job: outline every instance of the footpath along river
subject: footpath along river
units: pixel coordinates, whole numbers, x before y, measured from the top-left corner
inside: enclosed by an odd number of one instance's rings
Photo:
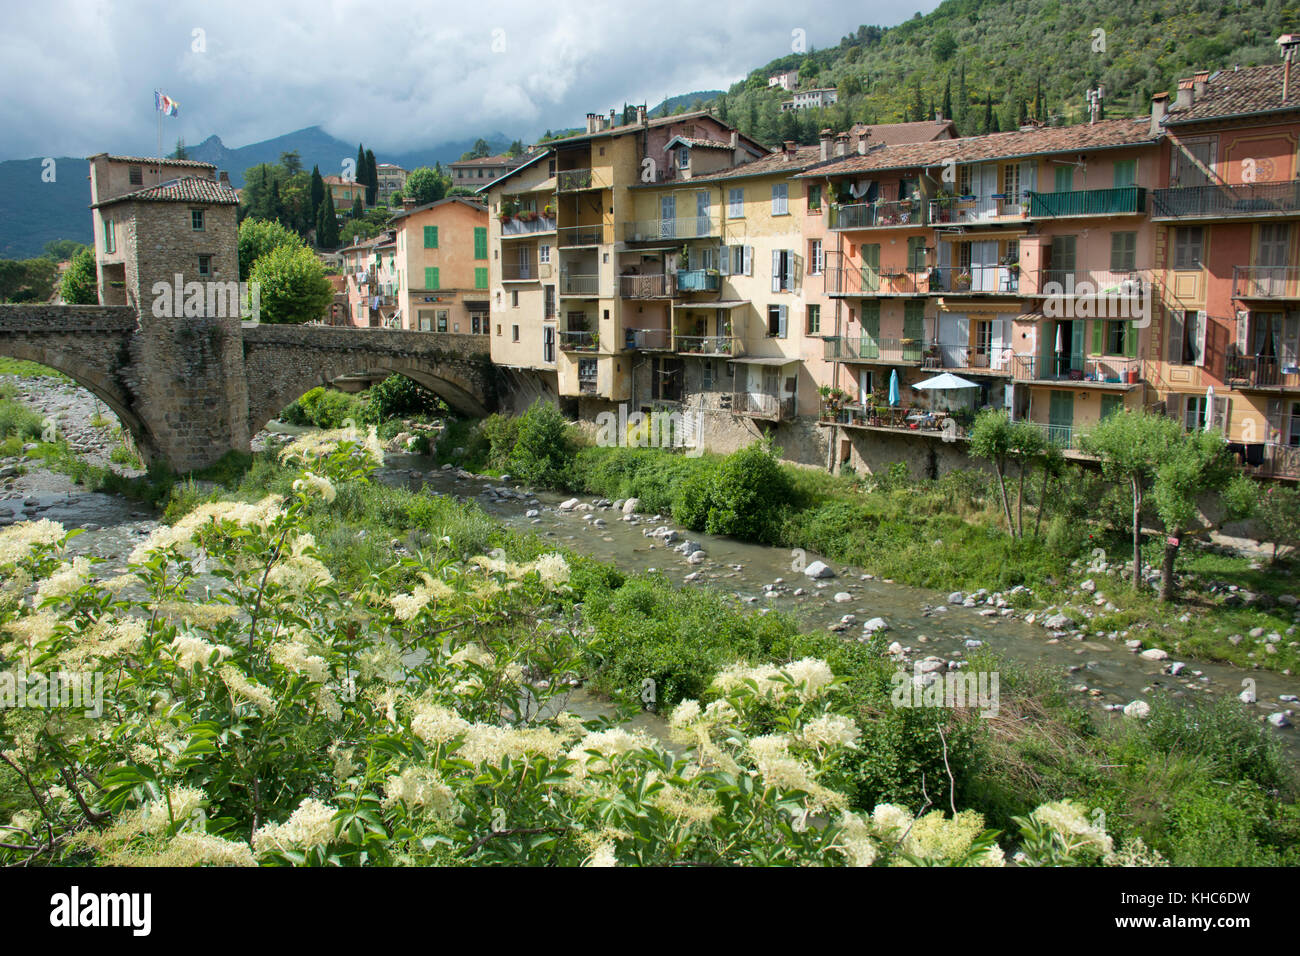
[[[1021,611],[1003,613],[995,595],[983,595],[974,607],[949,602],[950,595],[894,584],[827,560],[836,576],[816,581],[800,571],[819,557],[682,530],[666,516],[632,515],[588,499],[567,509],[560,507],[568,498],[550,493],[532,493],[513,482],[440,470],[430,457],[390,454],[379,480],[471,500],[507,526],[538,534],[631,573],[657,571],[681,587],[710,587],[732,596],[757,613],[768,609],[792,614],[805,628],[838,628],[846,640],[862,639],[866,622],[884,621],[884,644],[899,644],[899,666],[909,671],[926,657],[943,661],[945,668],[985,649],[1018,664],[1038,664],[1064,675],[1079,694],[1110,710],[1164,692],[1179,697],[1238,696],[1251,680],[1259,701],[1251,707],[1261,718],[1300,705],[1285,698],[1300,694],[1300,677],[1205,662],[1145,659],[1125,645],[1125,635],[1079,634],[1073,627],[1060,631],[1045,629],[1041,609],[1030,624]],[[92,493],[27,461],[27,473],[8,480],[0,494],[0,524],[43,517],[86,532],[74,538],[69,550],[105,558],[107,572],[120,567],[135,544],[157,524],[157,516],[135,503],[113,495]],[[1273,730],[1295,763],[1300,763],[1300,735],[1291,727]],[[705,557],[692,564],[676,547],[688,539],[703,549]],[[668,544],[645,533],[666,526],[677,532],[678,542]],[[1101,591],[1111,578],[1094,575]],[[1074,611],[1077,623],[1087,622]]]

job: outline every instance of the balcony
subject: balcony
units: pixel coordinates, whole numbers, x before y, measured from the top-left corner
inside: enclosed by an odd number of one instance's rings
[[[1096,296],[1122,298],[1139,298],[1150,291],[1150,286],[1144,280],[1144,274],[1139,271],[1124,271],[1042,268],[1038,274],[1037,291],[1031,294],[1047,297],[1068,297],[1075,298]]]
[[[624,239],[628,242],[645,242],[662,240],[702,238],[719,235],[721,226],[709,216],[698,216],[667,219],[659,219],[625,222]]]
[[[830,205],[828,223],[830,229],[840,231],[850,231],[881,228],[928,225],[928,202],[923,200],[899,200],[836,206]]]
[[[1108,356],[1082,359],[1082,368],[1073,368],[1071,358],[1065,355],[1053,356],[1047,360],[1042,356],[1016,353],[1011,357],[1011,371],[1015,380],[1029,382],[1062,382],[1075,383],[1082,387],[1100,387],[1124,391],[1139,383],[1142,377],[1142,359]]]
[[[939,370],[958,370],[977,374],[1006,375],[1011,373],[1013,350],[1009,347],[994,348],[991,343],[974,346],[965,343],[937,342],[927,340],[924,345],[922,364],[924,368]]]
[[[648,275],[624,275],[618,277],[619,295],[624,298],[642,299],[663,298],[671,297],[673,293],[672,283],[669,276],[662,274],[652,274]]]
[[[1152,219],[1175,219],[1270,218],[1300,214],[1300,179],[1285,182],[1222,184],[1176,187],[1154,190],[1152,194]]]
[[[1228,355],[1224,361],[1224,381],[1229,387],[1244,390],[1273,390],[1280,391],[1300,389],[1300,368],[1293,364],[1286,364],[1276,356],[1240,356]]]
[[[675,340],[675,351],[681,354],[695,355],[707,357],[736,357],[742,355],[744,351],[743,341],[739,337],[727,335],[715,336],[696,336],[676,335]]]
[[[653,351],[673,351],[673,346],[671,330],[664,328],[653,328],[647,329],[625,328],[625,348],[630,350]]]
[[[1289,266],[1233,266],[1233,299],[1261,299],[1276,300],[1300,298],[1300,268]]]
[[[929,292],[934,293],[945,293],[963,295],[971,294],[1018,295],[1020,290],[1020,274],[1018,266],[994,264],[936,267],[928,270]]]
[[[703,292],[718,291],[720,287],[720,275],[716,271],[710,270],[698,269],[694,270],[678,270],[676,274],[676,285],[678,293],[689,292]]]
[[[1256,463],[1246,462],[1246,469],[1249,473],[1262,477],[1300,479],[1300,446],[1271,442],[1264,444],[1261,459]]]
[[[794,397],[783,397],[766,393],[756,393],[737,391],[732,395],[732,413],[752,418],[778,422],[792,420],[796,414],[796,402]]]
[[[553,232],[556,230],[556,221],[554,217],[544,217],[540,216],[530,220],[526,220],[519,218],[506,219],[501,221],[501,239],[507,239],[522,236],[527,236]]]
[[[925,355],[925,345],[920,338],[885,338],[865,336],[858,337],[824,337],[824,358],[828,361],[844,361],[888,365],[920,365]]]
[[[576,296],[592,298],[599,297],[600,279],[599,275],[580,275],[566,274],[561,277],[560,286],[560,296]]]
[[[1022,421],[1017,423],[1031,426],[1041,431],[1046,441],[1064,450],[1081,451],[1081,440],[1086,437],[1085,433],[1076,426],[1070,425],[1053,424],[1030,421]]]
[[[558,332],[559,346],[562,351],[593,352],[597,350],[599,337],[597,332],[589,330],[562,330]]]
[[[605,243],[605,233],[604,226],[600,224],[587,224],[583,225],[561,227],[557,231],[557,246],[562,247],[597,246]]]
[[[825,267],[823,275],[824,291],[826,295],[851,297],[901,295],[926,295],[931,289],[928,275],[924,272],[880,271],[858,267]]]
[[[556,192],[567,192],[584,190],[594,188],[595,184],[591,168],[556,171]]]
[[[507,261],[502,263],[502,282],[530,282],[539,280],[539,273],[536,261]]]
[[[1103,189],[1094,189],[1047,193],[1041,192],[1028,192],[1030,218],[1052,218],[1125,215],[1143,213],[1146,209],[1146,188],[1137,186]]]

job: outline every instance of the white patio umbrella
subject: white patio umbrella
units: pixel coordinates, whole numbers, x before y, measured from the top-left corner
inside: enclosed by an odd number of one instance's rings
[[[949,372],[945,372],[913,385],[913,389],[937,392],[942,396],[941,402],[944,408],[951,410],[952,403],[948,393],[959,392],[970,389],[978,389],[980,385]],[[964,402],[966,406],[971,402]]]
[[[1207,386],[1206,399],[1206,406],[1204,428],[1207,432],[1213,428],[1214,413],[1215,393],[1213,385]]]

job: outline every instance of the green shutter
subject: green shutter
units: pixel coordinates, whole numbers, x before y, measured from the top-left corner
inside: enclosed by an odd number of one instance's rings
[[[429,290],[436,290],[440,288],[439,271],[439,267],[425,267],[425,288]]]
[[[475,267],[475,288],[482,290],[488,288],[488,269],[485,267]]]
[[[1137,358],[1139,331],[1135,323],[1126,323],[1125,334],[1125,353],[1128,358],[1133,359]]]
[[[438,248],[438,227],[434,225],[424,227],[424,248],[434,249]]]
[[[1096,355],[1100,355],[1103,351],[1105,328],[1105,321],[1100,319],[1096,319],[1092,321],[1092,346],[1090,354]]]
[[[474,259],[488,259],[487,246],[487,231],[486,227],[475,227],[474,232]]]

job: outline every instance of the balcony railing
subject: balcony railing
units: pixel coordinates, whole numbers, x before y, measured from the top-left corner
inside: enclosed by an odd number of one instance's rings
[[[922,364],[924,368],[965,370],[972,372],[1011,373],[1013,350],[1009,347],[996,348],[990,344],[982,346],[972,346],[962,343],[938,342],[927,340],[924,345]]]
[[[1152,218],[1184,218],[1265,217],[1300,213],[1300,179],[1281,182],[1203,185],[1175,187],[1154,190],[1152,196]]]
[[[556,175],[556,188],[557,192],[575,191],[592,188],[594,181],[591,169],[559,170]]]
[[[626,298],[657,298],[668,297],[673,294],[672,284],[669,276],[662,274],[651,274],[647,275],[624,275],[618,277],[619,291],[620,296]]]
[[[930,224],[977,224],[981,222],[1023,218],[1028,201],[1028,193],[1023,198],[1018,194],[993,194],[984,196],[970,195],[938,198],[929,201],[928,218]]]
[[[845,267],[832,266],[824,268],[823,279],[825,293],[829,295],[865,296],[925,294],[930,290],[929,276],[924,272],[904,272],[880,271],[859,267]]]
[[[1078,360],[1066,355],[1055,355],[1046,359],[1041,355],[1014,354],[1011,359],[1011,369],[1014,379],[1025,381],[1076,382],[1082,384],[1132,385],[1138,383],[1142,376],[1142,359],[1108,356]],[[1075,367],[1075,362],[1079,362],[1083,367]]]
[[[1264,477],[1278,477],[1300,479],[1300,446],[1277,443],[1265,443],[1261,458],[1257,463],[1246,462],[1246,471]]]
[[[600,279],[599,275],[580,275],[566,274],[561,277],[560,287],[562,295],[598,297],[599,293]]]
[[[501,238],[506,238],[552,232],[556,230],[556,221],[554,217],[540,217],[530,220],[515,218],[501,221]]]
[[[630,242],[642,242],[669,239],[686,239],[699,238],[717,235],[719,231],[719,225],[709,216],[696,216],[664,219],[633,221],[625,223],[624,240]]]
[[[1137,186],[1103,189],[1092,189],[1049,193],[1032,191],[1027,193],[1030,203],[1029,218],[1043,218],[1120,215],[1145,212],[1146,206],[1146,188]]]
[[[673,346],[671,330],[664,328],[641,329],[625,328],[625,345],[626,349],[653,351],[671,351]]]
[[[605,231],[602,224],[587,224],[583,225],[561,227],[557,231],[557,245],[561,247],[591,246],[600,245],[605,242]]]
[[[794,397],[783,397],[766,393],[755,393],[738,391],[733,393],[732,406],[733,413],[749,417],[772,421],[784,421],[794,419],[796,412],[796,403]]]
[[[1123,271],[1043,268],[1038,273],[1037,295],[1047,296],[1086,297],[1096,296],[1139,297],[1150,289],[1143,272],[1137,271]]]
[[[1300,389],[1300,367],[1293,363],[1289,364],[1274,356],[1251,356],[1229,355],[1224,359],[1225,381],[1230,387],[1252,389]]]
[[[598,344],[598,334],[591,330],[562,330],[558,332],[560,349],[564,351],[596,351]]]
[[[964,294],[984,293],[991,294],[1019,294],[1020,276],[1018,267],[996,264],[981,265],[935,267],[928,270],[929,291]]]
[[[709,356],[741,356],[744,350],[743,341],[739,337],[726,335],[718,336],[697,336],[675,335],[675,351],[679,353]]]
[[[1234,266],[1233,275],[1233,297],[1243,299],[1269,299],[1300,298],[1300,268],[1292,266]]]
[[[1081,450],[1081,441],[1086,434],[1076,426],[1024,421],[1023,424],[1039,429],[1047,442],[1067,450]]]
[[[676,274],[676,282],[677,292],[717,291],[720,287],[720,276],[717,272],[710,270],[698,269],[694,270],[678,270]]]
[[[536,281],[539,277],[538,267],[536,261],[521,262],[515,261],[507,261],[502,263],[502,281],[510,282],[515,281]]]
[[[831,206],[829,210],[829,228],[843,231],[904,226],[927,225],[929,202],[922,200],[899,200],[893,201]]]
[[[824,358],[829,361],[856,361],[891,365],[900,364],[920,364],[925,354],[925,344],[921,338],[882,338],[863,335],[859,337],[824,337]]]

